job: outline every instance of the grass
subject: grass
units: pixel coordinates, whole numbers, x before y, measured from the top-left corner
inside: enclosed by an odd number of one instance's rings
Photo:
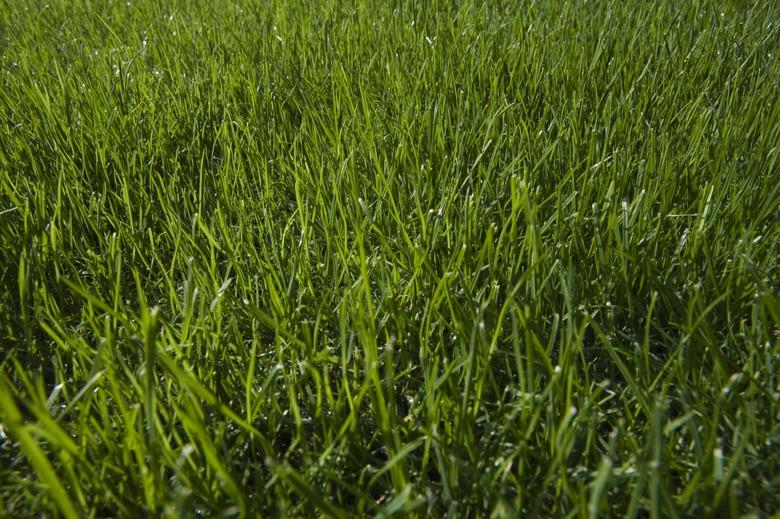
[[[440,1],[228,1],[28,2],[5,0],[0,10],[0,514],[11,516],[374,516],[767,517],[780,510],[780,7],[776,2]]]

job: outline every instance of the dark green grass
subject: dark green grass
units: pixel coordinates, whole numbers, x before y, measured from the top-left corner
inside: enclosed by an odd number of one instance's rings
[[[775,2],[440,1],[344,2],[221,1],[38,2],[0,1],[0,515],[126,516],[310,515],[523,516],[768,516],[780,509],[780,217],[780,5]]]

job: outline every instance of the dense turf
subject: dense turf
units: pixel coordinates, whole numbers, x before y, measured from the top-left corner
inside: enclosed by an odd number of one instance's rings
[[[780,508],[780,21],[777,2],[435,1],[354,2],[137,0],[122,2],[4,0],[0,13],[0,515],[93,515],[332,514],[667,516],[771,514]]]

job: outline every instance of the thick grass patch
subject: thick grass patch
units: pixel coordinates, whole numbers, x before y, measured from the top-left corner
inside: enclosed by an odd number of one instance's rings
[[[84,516],[347,515],[645,517],[770,515],[780,509],[780,9],[776,2],[440,1],[49,1],[9,0],[0,6],[0,514]]]

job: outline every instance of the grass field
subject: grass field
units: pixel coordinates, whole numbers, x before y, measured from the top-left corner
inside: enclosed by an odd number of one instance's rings
[[[683,2],[408,0],[349,2],[288,0],[0,1],[0,516],[196,516],[708,517],[772,517],[780,504],[780,2],[697,0]]]

